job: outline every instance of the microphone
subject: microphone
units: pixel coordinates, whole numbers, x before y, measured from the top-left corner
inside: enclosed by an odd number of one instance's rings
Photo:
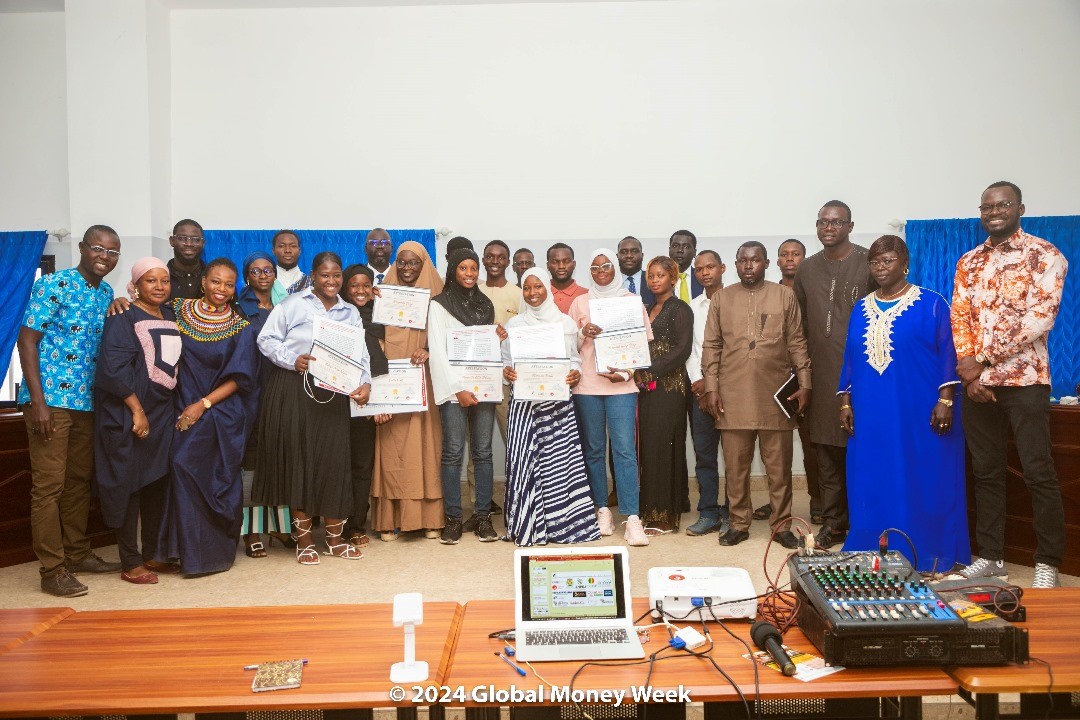
[[[786,650],[781,646],[782,637],[778,629],[769,622],[762,620],[754,623],[751,628],[750,634],[753,641],[758,648],[769,653],[773,659],[781,669],[784,676],[793,676],[796,672],[796,667]]]

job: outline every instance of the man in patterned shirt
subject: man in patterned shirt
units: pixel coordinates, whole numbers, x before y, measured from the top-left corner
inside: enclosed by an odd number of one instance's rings
[[[977,558],[958,574],[966,578],[994,576],[1008,578],[1004,562],[1006,431],[1011,426],[1033,507],[1037,542],[1034,587],[1056,587],[1064,550],[1065,533],[1063,507],[1058,480],[1050,453],[1049,418],[1050,374],[1047,339],[1059,309],[1067,268],[1065,257],[1051,243],[1023,232],[1019,223],[1025,209],[1020,188],[1008,181],[994,183],[983,192],[979,208],[982,228],[990,235],[986,241],[960,258],[956,269],[951,320],[958,361],[957,371],[963,383],[962,419],[975,477]]]
[[[79,266],[40,277],[34,284],[17,342],[24,379],[18,398],[28,432],[29,453],[32,472],[31,519],[33,548],[40,562],[41,587],[44,592],[61,597],[75,597],[87,594],[88,588],[70,573],[119,573],[121,564],[106,562],[92,552],[86,533],[90,503],[94,445],[93,388],[99,344],[107,310],[114,291],[101,280],[115,267],[121,251],[118,234],[108,226],[94,225],[88,229],[79,245]]]

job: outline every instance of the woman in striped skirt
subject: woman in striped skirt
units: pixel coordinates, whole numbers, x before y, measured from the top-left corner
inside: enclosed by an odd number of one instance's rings
[[[572,543],[596,540],[600,538],[573,405],[572,401],[531,401],[515,400],[512,393],[507,432],[505,518],[508,539],[521,546],[549,543]],[[522,277],[523,296],[519,314],[508,322],[507,329],[548,323],[560,325],[564,339],[564,346],[558,355],[570,361],[570,370],[565,380],[572,389],[580,379],[575,323],[559,311],[551,297],[549,275],[543,268],[531,268]],[[512,363],[512,349],[509,340],[503,344],[504,376],[511,384],[517,376]]]

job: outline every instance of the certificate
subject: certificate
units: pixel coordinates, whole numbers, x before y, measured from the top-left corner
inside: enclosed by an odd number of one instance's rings
[[[428,289],[383,284],[378,286],[381,294],[374,304],[372,321],[383,325],[419,329],[426,329],[430,293]]]
[[[369,402],[373,404],[422,405],[424,401],[424,382],[422,368],[410,365],[406,367],[392,367],[386,374],[372,378],[371,390]]]
[[[511,356],[514,361],[525,359],[559,359],[566,358],[566,350],[562,323],[543,323],[532,325],[523,325],[508,329],[508,339]]]
[[[389,360],[389,369],[391,373],[397,369],[406,369],[414,368],[420,375],[419,382],[421,393],[420,404],[414,404],[378,403],[370,402],[361,407],[350,401],[351,417],[368,417],[383,414],[400,414],[426,411],[428,407],[428,400],[426,390],[426,371],[424,365],[413,366],[409,359]],[[372,398],[374,395],[375,387],[380,378],[372,378]]]
[[[513,387],[514,400],[531,401],[566,401],[570,399],[570,388],[566,381],[571,365],[568,360],[557,361],[522,361],[515,363],[514,369],[518,375]]]
[[[484,325],[482,326],[470,326],[448,329],[446,342],[448,361],[452,364],[468,364],[501,363],[500,339],[497,334],[496,325]]]
[[[503,398],[503,366],[501,362],[492,364],[470,365],[459,366],[461,382],[465,390],[472,392],[479,402],[489,402],[500,403]],[[457,403],[456,397],[452,400]]]
[[[632,369],[649,367],[652,362],[645,329],[637,329],[613,333],[603,332],[594,339],[594,347],[597,372],[608,372],[609,367],[620,369]]]
[[[590,322],[599,327],[605,332],[619,331],[644,327],[643,303],[638,295],[628,295],[614,298],[594,298],[589,300],[589,306]]]
[[[338,393],[348,395],[360,387],[364,373],[364,368],[358,362],[339,353],[328,347],[315,343],[310,352],[314,359],[309,363],[308,374],[322,386],[333,390]]]
[[[319,345],[347,358],[362,358],[365,347],[365,332],[362,327],[332,320],[328,318],[315,318],[313,325],[313,344]]]

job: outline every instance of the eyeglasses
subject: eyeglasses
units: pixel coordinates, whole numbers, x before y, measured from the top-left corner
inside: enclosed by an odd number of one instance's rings
[[[249,274],[253,277],[271,277],[275,275],[275,269],[272,267],[267,267],[263,268],[250,268]]]
[[[377,248],[389,248],[392,244],[390,240],[370,240],[366,242],[369,246]]]
[[[891,268],[899,262],[899,257],[893,258],[877,258],[869,260],[868,264],[872,269],[885,268]]]
[[[982,214],[989,214],[993,212],[1004,211],[1018,204],[1016,201],[1004,201],[992,204],[982,204],[977,207]]]
[[[611,271],[614,267],[613,263],[608,262],[600,265],[594,265],[590,266],[590,272],[593,274],[597,274],[606,271]]]
[[[420,268],[422,264],[422,260],[398,260],[394,263],[396,267],[402,269],[416,269]]]
[[[847,226],[851,224],[851,221],[848,221],[836,219],[818,219],[815,224],[817,228],[825,229],[826,228],[832,228],[839,229]]]
[[[120,257],[121,253],[119,250],[108,249],[100,245],[89,245],[87,247],[90,252],[97,255],[106,255],[111,258],[116,258]]]
[[[180,234],[172,236],[175,238],[176,242],[182,245],[199,245],[204,243],[204,237],[198,236],[178,235]]]

